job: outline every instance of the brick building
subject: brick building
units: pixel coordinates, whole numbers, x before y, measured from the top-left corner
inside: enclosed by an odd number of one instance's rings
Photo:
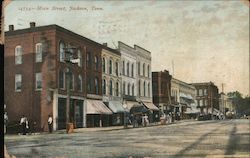
[[[30,28],[15,30],[13,25],[9,25],[9,31],[5,32],[5,46],[4,79],[5,83],[4,88],[4,96],[10,123],[17,124],[23,114],[29,119],[30,127],[39,130],[47,130],[47,120],[50,113],[53,117],[53,129],[64,129],[66,126],[66,116],[67,80],[69,77],[70,97],[70,120],[74,123],[76,127],[84,127],[93,125],[92,117],[88,119],[88,114],[95,114],[95,111],[102,111],[104,115],[113,113],[102,103],[102,68],[101,53],[104,46],[89,39],[56,25],[41,26],[37,27],[32,21]],[[66,51],[70,51],[74,56],[78,58],[80,62],[69,67],[65,60],[67,57]],[[95,108],[101,108],[98,110]]]
[[[158,106],[161,111],[165,113],[169,110],[171,109],[171,80],[172,76],[170,75],[168,71],[164,70],[165,71],[156,72],[152,72],[152,80],[153,98],[153,103],[157,106]]]
[[[192,84],[196,89],[196,99],[197,105],[200,109],[202,114],[215,114],[218,112],[219,108],[219,100],[218,87],[212,82],[206,82],[202,83],[192,83]]]

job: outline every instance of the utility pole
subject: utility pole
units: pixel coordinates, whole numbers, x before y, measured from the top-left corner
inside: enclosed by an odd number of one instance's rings
[[[67,92],[66,109],[66,131],[67,133],[71,133],[71,129],[72,131],[73,129],[74,128],[72,123],[70,119],[70,94],[71,96],[70,91],[70,83],[72,78],[71,77],[72,73],[71,70],[71,66],[81,61],[78,59],[74,59],[74,55],[75,49],[78,49],[76,48],[75,48],[71,47],[73,48],[66,47],[65,49],[64,47],[64,52],[65,58],[64,60],[67,66],[66,79],[67,88]]]

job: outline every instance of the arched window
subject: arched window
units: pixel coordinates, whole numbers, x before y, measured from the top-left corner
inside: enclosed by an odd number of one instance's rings
[[[123,61],[123,65],[122,70],[123,75],[125,75],[125,61]]]
[[[112,69],[113,63],[111,59],[109,61],[109,74],[112,74]]]
[[[131,76],[134,77],[134,63],[132,63],[131,68]]]
[[[143,76],[145,76],[145,63],[143,63]]]
[[[138,62],[138,75],[140,75],[140,62]]]
[[[87,57],[87,68],[91,68],[91,56],[90,52],[87,52],[86,57],[87,55],[86,59]]]
[[[128,90],[128,95],[130,95],[130,83],[129,83],[127,88]]]
[[[128,61],[127,63],[127,76],[129,76],[129,71],[130,73],[129,69],[130,65]]]
[[[102,84],[103,88],[102,86],[103,94],[106,95],[106,80],[104,78]]]
[[[150,66],[148,64],[147,69],[148,73],[147,71],[148,74],[148,78],[150,78]]]
[[[116,82],[116,96],[119,96],[119,84],[120,83]]]
[[[79,60],[78,65],[80,67],[82,67],[82,55],[80,50],[79,49],[77,55]]]
[[[132,89],[132,96],[134,96],[134,84],[133,82]]]
[[[98,57],[96,55],[94,58],[95,66],[95,70],[98,70],[99,64]]]
[[[82,76],[80,75],[78,75],[78,89],[81,93],[82,91]]]
[[[150,83],[148,83],[148,96],[149,98],[151,93],[150,92],[151,87],[150,89]]]
[[[119,65],[117,61],[116,63],[115,66],[116,64],[115,68],[116,76],[118,76],[119,70]]]
[[[36,46],[36,50],[35,61],[38,62],[42,62],[42,43],[37,43]]]
[[[60,55],[60,62],[64,62],[65,56],[64,47],[65,49],[65,43],[61,41],[60,41],[59,45],[59,49],[60,53],[59,51]]]
[[[99,94],[99,84],[98,86],[99,81],[97,77],[96,77],[94,82],[95,84],[95,94]]]
[[[123,93],[125,96],[126,89],[125,91],[126,85],[126,84],[127,83],[123,82]]]
[[[90,93],[91,93],[92,89],[92,79],[89,77],[87,80],[87,92]]]
[[[143,86],[144,92],[144,96],[146,96],[146,84],[144,80]]]
[[[22,64],[22,48],[19,44],[19,46],[16,46],[15,49],[15,64],[17,65],[18,64]]]
[[[141,96],[141,83],[139,79],[138,84],[138,95]]]
[[[102,70],[104,74],[106,71],[106,61],[104,57],[103,56],[102,63]]]
[[[110,81],[109,89],[110,93],[111,97],[113,94],[113,83],[111,79]]]

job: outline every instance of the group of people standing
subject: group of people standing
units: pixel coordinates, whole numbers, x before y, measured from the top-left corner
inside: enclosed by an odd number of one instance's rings
[[[21,118],[20,122],[22,134],[25,135],[26,135],[27,132],[29,132],[29,123],[27,117],[26,118],[24,114]],[[53,120],[51,115],[49,115],[48,118],[48,125],[49,133],[52,133],[53,127]]]

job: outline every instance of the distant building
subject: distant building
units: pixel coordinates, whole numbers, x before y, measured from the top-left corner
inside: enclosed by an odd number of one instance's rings
[[[192,83],[192,84],[196,89],[196,97],[197,105],[200,109],[202,114],[214,114],[214,115],[218,113],[219,109],[219,100],[218,87],[212,82],[205,82],[203,83]]]
[[[171,110],[171,81],[172,77],[169,73],[168,71],[164,70],[165,71],[156,72],[152,72],[152,80],[153,98],[153,103],[159,108],[162,113],[166,113]]]
[[[175,108],[174,112],[177,113],[179,112],[181,114],[181,118],[186,118],[186,115],[185,115],[187,111],[191,113],[193,112],[194,113],[198,111],[196,109],[197,105],[195,104],[196,90],[194,86],[187,83],[174,78],[172,78],[171,81],[171,90],[172,104]]]

